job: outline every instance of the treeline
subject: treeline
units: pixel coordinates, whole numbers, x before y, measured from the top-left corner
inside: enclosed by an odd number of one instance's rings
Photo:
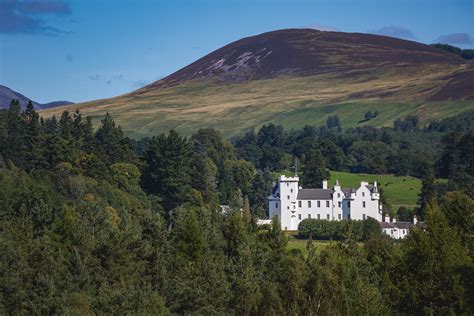
[[[454,117],[432,122],[425,127],[420,126],[419,117],[411,116],[396,120],[391,128],[377,128],[369,126],[342,129],[337,116],[328,117],[326,126],[320,127],[307,126],[299,130],[285,130],[280,126],[269,124],[262,126],[257,132],[250,131],[241,136],[232,139],[240,158],[250,161],[259,169],[275,171],[291,168],[294,164],[294,157],[300,161],[300,165],[307,163],[308,153],[317,155],[321,168],[333,170],[361,173],[407,175],[423,178],[431,171],[435,176],[451,179],[451,185],[460,188],[473,181],[472,146],[468,146],[474,139],[474,111]]]
[[[435,44],[431,44],[431,46],[448,51],[468,60],[474,59],[474,49],[462,49],[458,47],[447,44],[437,43]]]
[[[243,315],[332,314],[472,314],[474,310],[471,294],[474,288],[469,275],[473,274],[473,200],[465,194],[457,192],[444,194],[440,204],[426,194],[426,230],[416,230],[400,246],[367,228],[363,248],[357,244],[352,234],[344,234],[340,241],[321,250],[309,241],[307,257],[297,250],[286,251],[287,238],[275,222],[271,227],[257,227],[254,219],[266,210],[266,197],[272,186],[271,171],[244,159],[221,134],[213,129],[201,130],[188,139],[174,132],[139,141],[127,139],[109,114],[105,116],[97,130],[93,130],[89,119],[83,119],[79,113],[63,113],[60,119],[41,119],[31,106],[22,112],[14,101],[8,111],[0,111],[0,305],[0,314],[58,314],[81,315],[104,314],[204,314],[208,315],[239,314]],[[230,204],[230,211],[223,215],[218,204]]]

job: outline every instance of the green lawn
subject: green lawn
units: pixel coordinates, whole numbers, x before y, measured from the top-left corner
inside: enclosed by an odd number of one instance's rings
[[[287,246],[287,250],[290,251],[293,249],[297,249],[301,251],[304,256],[306,257],[308,253],[307,246],[307,244],[308,240],[302,239],[297,239],[295,236],[296,232],[287,232],[287,234],[289,238]],[[319,241],[315,240],[317,241],[313,241],[316,246],[316,251],[318,252],[320,251],[332,243],[335,243],[335,241]]]
[[[404,206],[412,208],[416,206],[418,198],[418,195],[421,189],[421,180],[413,177],[405,176],[384,175],[362,174],[356,174],[344,172],[331,171],[331,176],[329,182],[330,186],[334,185],[337,178],[341,186],[344,188],[358,187],[361,181],[366,181],[370,182],[377,181],[379,187],[383,189],[385,195],[388,203],[397,210],[400,206]]]
[[[331,171],[331,176],[329,180],[329,186],[333,186],[337,178],[342,188],[359,187],[361,181],[366,181],[370,182],[377,181],[379,187],[383,189],[385,195],[388,202],[395,210],[402,206],[413,208],[417,205],[418,195],[421,189],[421,180],[413,177],[406,176],[402,176],[371,174],[359,174],[335,171]],[[275,177],[281,174],[290,175],[294,174],[288,170],[283,172],[276,172]]]

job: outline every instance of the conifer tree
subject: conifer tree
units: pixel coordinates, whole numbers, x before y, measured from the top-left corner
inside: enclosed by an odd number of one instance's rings
[[[169,211],[185,202],[187,194],[191,187],[191,180],[190,176],[191,164],[191,152],[189,143],[187,139],[180,136],[173,130],[167,135],[163,134],[150,140],[145,156],[147,166],[143,173],[142,184],[145,190],[150,193],[161,197],[166,210]]]
[[[436,189],[434,181],[434,175],[432,169],[428,169],[426,174],[422,181],[422,187],[421,191],[419,195],[419,204],[418,215],[421,220],[423,220],[427,209],[430,204],[435,202],[436,194]]]
[[[321,188],[323,179],[328,179],[330,175],[328,170],[326,168],[324,158],[320,150],[311,150],[306,156],[302,170],[302,175],[301,180],[304,187],[311,188]]]

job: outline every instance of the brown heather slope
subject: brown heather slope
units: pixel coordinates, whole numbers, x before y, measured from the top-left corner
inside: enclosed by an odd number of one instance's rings
[[[328,115],[338,115],[345,126],[368,124],[379,126],[391,124],[394,119],[411,114],[419,115],[423,122],[458,113],[474,108],[474,66],[456,55],[424,44],[382,36],[356,33],[326,32],[308,29],[292,29],[271,32],[238,40],[215,51],[165,78],[136,91],[114,98],[88,102],[72,106],[43,111],[44,116],[58,115],[64,109],[74,110],[78,108],[86,115],[91,115],[96,121],[106,112],[112,113],[117,121],[130,136],[139,137],[158,133],[173,128],[188,134],[201,127],[213,127],[221,129],[228,136],[270,121],[293,128],[308,124],[323,124]],[[381,114],[375,120],[361,122],[364,112],[369,110],[376,110]]]

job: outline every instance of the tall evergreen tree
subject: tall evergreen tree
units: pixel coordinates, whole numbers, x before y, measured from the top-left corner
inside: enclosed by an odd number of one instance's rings
[[[150,193],[161,197],[163,201],[163,206],[169,211],[186,201],[186,196],[191,187],[191,180],[190,176],[191,164],[191,150],[190,145],[187,139],[180,136],[173,129],[168,135],[162,134],[151,139],[145,154],[145,159],[147,166],[144,171],[142,179],[142,183],[145,190]]]
[[[321,187],[323,179],[328,179],[330,175],[329,171],[326,169],[324,157],[320,151],[316,149],[317,150],[311,150],[306,156],[302,170],[302,178],[301,176],[302,185],[308,188],[317,188]]]
[[[429,205],[435,202],[436,194],[436,189],[434,181],[434,175],[432,170],[429,168],[426,174],[422,181],[422,187],[421,191],[419,195],[419,204],[418,215],[421,220],[425,218],[426,211]]]

